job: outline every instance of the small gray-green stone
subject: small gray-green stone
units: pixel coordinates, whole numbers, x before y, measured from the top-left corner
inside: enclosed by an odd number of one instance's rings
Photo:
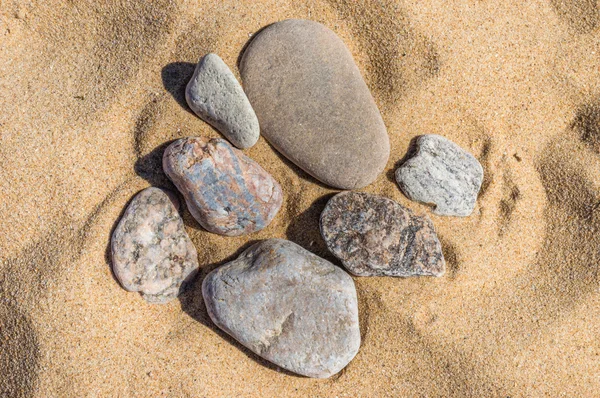
[[[200,60],[191,79],[186,88],[186,100],[191,109],[201,118],[216,128],[235,146],[242,149],[249,148],[257,142],[260,132],[258,120],[254,111],[242,88],[229,68],[217,54],[209,53]]]

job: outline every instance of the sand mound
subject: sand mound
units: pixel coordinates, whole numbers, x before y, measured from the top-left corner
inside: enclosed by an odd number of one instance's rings
[[[316,0],[307,3],[267,0],[252,1],[62,2],[54,1],[10,3],[0,9],[0,222],[0,395],[15,396],[319,396],[594,396],[600,387],[599,290],[600,88],[598,6],[591,0],[516,2],[377,1]],[[184,216],[187,229],[198,250],[202,271],[194,286],[177,302],[164,306],[148,306],[138,295],[125,292],[112,277],[108,253],[109,235],[129,200],[147,185],[173,189],[160,166],[162,153],[169,141],[188,135],[220,136],[188,110],[182,92],[200,55],[216,51],[234,71],[240,53],[250,36],[269,23],[288,18],[308,18],[324,23],[340,35],[352,52],[381,110],[390,135],[392,154],[385,173],[364,191],[387,196],[434,219],[450,270],[443,279],[356,278],[363,342],[359,354],[344,371],[327,381],[303,378],[279,371],[217,330],[208,317],[199,288],[204,275],[257,240],[274,237],[289,239],[339,265],[327,251],[318,231],[318,217],[333,192],[278,155],[263,138],[247,153],[277,179],[286,191],[283,208],[269,228],[248,237],[226,238],[204,232],[187,212]],[[424,206],[406,200],[393,181],[394,165],[404,156],[414,136],[425,133],[442,134],[475,154],[485,168],[485,179],[474,215],[467,218],[437,217]]]

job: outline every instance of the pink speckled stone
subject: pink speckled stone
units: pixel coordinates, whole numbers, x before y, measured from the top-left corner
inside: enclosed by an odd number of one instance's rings
[[[232,146],[227,141],[217,138],[208,138],[188,137],[176,141],[167,148],[163,156],[163,170],[184,196],[189,210],[202,227],[211,232],[228,236],[237,236],[258,231],[268,226],[281,207],[283,196],[281,188],[277,181],[257,163]]]

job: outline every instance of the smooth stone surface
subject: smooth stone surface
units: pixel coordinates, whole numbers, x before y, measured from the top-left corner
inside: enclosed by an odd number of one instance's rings
[[[194,277],[199,267],[196,250],[185,230],[184,225],[171,196],[161,189],[150,187],[137,194],[129,205],[113,233],[111,243],[113,270],[115,276],[126,290],[141,293],[145,300],[151,303],[166,303],[176,298],[186,283]]]
[[[260,122],[263,136],[280,152],[298,166],[317,179],[335,188],[350,189],[363,187],[373,182],[386,166],[390,149],[387,131],[377,107],[349,51],[341,39],[331,30],[319,23],[305,20],[286,20],[269,26],[260,32],[247,47],[240,64],[240,70],[244,88]]]
[[[235,146],[242,149],[251,147],[257,142],[260,132],[258,120],[246,95],[232,72],[220,57],[212,52],[201,58],[192,77],[187,85],[185,93],[187,102],[191,109],[201,118],[216,128]]]
[[[467,216],[471,214],[475,206],[477,198],[483,179],[483,168],[476,158],[451,141],[439,135],[425,135],[419,137],[416,142],[417,148],[415,155],[402,164],[395,172],[396,179],[403,193],[410,199],[435,206],[433,212],[440,215],[459,216]]]
[[[326,378],[340,371],[351,361],[358,351],[360,344],[360,333],[358,319],[357,297],[354,283],[351,277],[341,269],[290,241],[278,239],[271,239],[254,244],[238,258],[211,272],[203,282],[202,291],[209,315],[215,324],[253,352],[273,363],[292,372],[311,377]]]
[[[342,261],[343,265],[356,276],[442,276],[445,271],[445,263],[441,247],[431,221],[427,216],[418,217],[410,210],[390,199],[366,193],[352,192],[342,192],[330,199],[322,213],[320,221],[321,232],[329,250]]]
[[[163,169],[185,198],[189,211],[202,227],[211,232],[223,235],[234,236],[256,232],[266,227],[274,218],[282,204],[283,196],[281,188],[277,181],[257,163],[232,146],[225,140],[218,138],[207,138],[189,137],[175,141],[165,151],[163,157]]]

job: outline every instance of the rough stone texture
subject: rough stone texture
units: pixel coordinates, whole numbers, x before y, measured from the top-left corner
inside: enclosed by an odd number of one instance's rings
[[[371,194],[354,192],[342,192],[330,199],[321,215],[320,225],[322,235],[330,251],[341,260],[344,266],[352,273],[358,276],[442,276],[445,271],[445,263],[440,243],[434,230],[431,220],[426,216],[418,217],[411,211],[392,200]]]
[[[417,153],[401,165],[395,172],[396,179],[401,189],[407,197],[413,200],[434,205],[434,212],[439,215],[462,216],[467,216],[471,214],[475,206],[477,198],[483,179],[483,168],[476,158],[451,141],[439,135],[424,135],[417,139]]]
[[[160,189],[152,187],[140,192],[131,202],[113,233],[111,243],[113,270],[116,277],[124,288],[129,291],[140,292],[147,301],[153,303],[165,303],[176,298],[182,289],[184,283],[192,279],[198,270],[197,252],[185,230],[183,221],[179,215],[176,206],[168,194]]]
[[[378,109],[348,49],[337,35],[326,27],[316,22],[303,20],[286,20],[267,27],[256,36],[248,46],[241,61],[240,68],[244,87],[260,122],[263,136],[279,151],[302,169],[324,183],[342,189],[351,189],[363,187],[371,183],[383,171],[389,156],[389,141],[386,129]]]
[[[346,272],[327,261],[307,251],[293,242],[277,239],[271,239],[254,244],[237,259],[215,270],[207,276],[203,283],[203,295],[210,316],[214,323],[253,352],[287,370],[310,377],[326,378],[340,371],[351,361],[358,351],[360,344],[357,298],[353,280]]]
[[[163,170],[184,196],[189,210],[196,220],[208,231],[222,235],[235,236],[258,231],[266,227],[276,215],[282,203],[283,197],[281,188],[277,181],[259,165],[223,139],[188,137],[176,141],[167,148],[163,156]]]
[[[257,142],[260,132],[258,120],[254,111],[242,88],[229,68],[217,54],[209,53],[200,60],[191,79],[186,88],[186,100],[191,109],[201,118],[212,125],[224,135],[234,145],[242,149],[251,147]]]

